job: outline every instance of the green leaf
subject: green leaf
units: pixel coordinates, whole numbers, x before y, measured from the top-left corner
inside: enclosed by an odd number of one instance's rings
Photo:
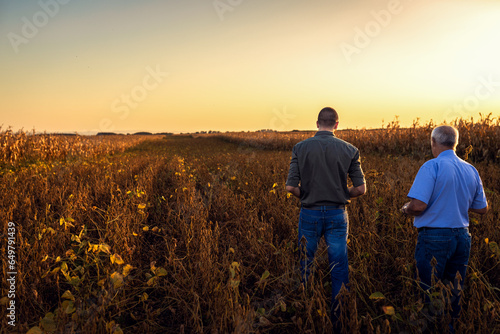
[[[43,329],[48,332],[53,332],[55,331],[57,327],[55,322],[54,319],[54,314],[50,312],[45,315],[45,316],[41,321],[40,323]]]
[[[77,286],[81,281],[81,279],[77,276],[73,276],[67,279],[69,284],[73,286]]]
[[[151,278],[147,281],[147,285],[150,286],[154,284],[155,283],[155,279],[157,278],[156,276]]]
[[[167,270],[162,267],[160,267],[156,269],[155,274],[155,275],[159,277],[162,276],[166,276],[167,274]]]
[[[270,272],[267,270],[265,270],[265,271],[262,275],[260,280],[262,281],[266,279],[270,276]]]
[[[62,304],[62,308],[66,314],[70,314],[76,311],[75,307],[74,306],[74,302],[69,300],[65,300]]]
[[[66,290],[61,297],[61,298],[70,300],[74,301],[75,299],[75,298],[69,290]]]
[[[385,299],[385,296],[380,292],[376,292],[372,293],[369,297],[371,299],[377,300],[381,299]]]
[[[25,334],[43,334],[42,330],[37,326],[33,327]]]
[[[378,291],[376,292],[375,292],[370,295],[370,299],[376,299],[374,300],[381,299],[385,299],[385,297],[383,293]]]
[[[118,326],[118,327],[114,329],[113,334],[123,334],[123,330]]]
[[[233,279],[229,282],[231,283],[231,287],[235,289],[239,286],[240,282],[240,280],[233,280]]]
[[[495,242],[489,242],[488,245],[491,251],[498,256],[500,256],[500,249],[497,243]]]

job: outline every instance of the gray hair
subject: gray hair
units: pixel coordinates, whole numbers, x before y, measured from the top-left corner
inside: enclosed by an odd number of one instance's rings
[[[458,143],[459,133],[457,129],[451,126],[445,125],[436,127],[432,132],[431,137],[438,144],[455,149]]]

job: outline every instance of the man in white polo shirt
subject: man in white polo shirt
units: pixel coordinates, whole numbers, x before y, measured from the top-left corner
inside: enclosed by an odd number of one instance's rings
[[[416,263],[421,287],[427,291],[431,286],[433,272],[438,280],[453,283],[452,318],[457,320],[460,310],[460,290],[464,280],[469,258],[471,242],[471,236],[468,230],[469,222],[468,211],[485,215],[488,207],[481,179],[476,169],[470,164],[457,157],[455,150],[458,143],[459,132],[453,127],[444,125],[435,128],[431,135],[431,147],[434,158],[423,164],[416,176],[408,195],[411,200],[400,209],[405,214],[415,216],[414,225],[418,231],[418,239],[415,254]]]

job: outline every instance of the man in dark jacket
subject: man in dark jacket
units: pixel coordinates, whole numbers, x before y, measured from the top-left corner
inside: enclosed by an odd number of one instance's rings
[[[304,284],[307,281],[320,238],[324,236],[328,248],[329,266],[332,283],[332,320],[335,324],[339,313],[337,296],[343,284],[348,285],[348,264],[347,249],[348,227],[348,216],[345,206],[350,203],[351,199],[365,194],[366,190],[364,175],[360,165],[360,158],[358,149],[352,145],[336,137],[333,133],[338,127],[338,113],[332,108],[326,107],[319,112],[317,124],[318,131],[314,136],[296,144],[293,149],[288,177],[285,189],[300,199],[301,203],[301,209],[299,219],[299,247],[301,254],[305,254],[305,258],[301,258],[301,278]],[[353,186],[348,188],[347,177],[352,181]]]

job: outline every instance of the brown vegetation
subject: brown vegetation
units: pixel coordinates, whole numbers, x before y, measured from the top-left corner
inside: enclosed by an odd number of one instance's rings
[[[357,147],[365,154],[377,153],[383,155],[409,155],[416,158],[429,157],[429,137],[432,130],[436,125],[432,120],[421,126],[418,120],[414,121],[412,126],[408,128],[401,128],[397,118],[380,129],[356,130],[349,129],[336,131],[338,137],[351,143]],[[464,157],[467,151],[471,154],[467,157],[474,161],[483,161],[500,162],[500,118],[494,118],[490,115],[482,116],[479,121],[459,119],[449,123],[458,129],[460,134],[460,144],[456,152]],[[221,134],[218,137],[231,142],[261,148],[284,150],[291,150],[296,143],[313,135],[315,132],[275,132],[270,131],[253,133],[237,132]]]
[[[306,290],[299,284],[297,240],[298,201],[284,191],[292,143],[304,137],[301,133],[272,134],[273,145],[263,144],[263,134],[248,133],[232,143],[212,135],[197,138],[174,136],[163,139],[149,139],[123,150],[75,154],[71,158],[39,156],[16,162],[4,158],[0,174],[2,237],[6,241],[8,221],[16,224],[16,297],[17,331],[72,333],[228,333],[322,333],[331,332],[328,303],[330,287],[324,243],[320,246],[317,267]],[[417,234],[410,219],[398,213],[418,169],[429,156],[429,126],[402,129],[395,124],[384,130],[344,132],[338,135],[360,147],[368,185],[368,194],[354,201],[348,208],[350,220],[349,254],[350,262],[350,291],[344,294],[347,306],[343,315],[343,328],[346,333],[404,332],[416,333],[433,326],[438,333],[447,323],[447,312],[435,318],[426,313],[414,275],[413,253]],[[459,332],[492,332],[500,330],[500,258],[499,243],[500,169],[497,156],[473,153],[498,151],[498,124],[490,120],[479,125],[467,125],[470,135],[462,129],[462,141],[473,146],[471,156],[482,177],[491,209],[484,217],[471,215],[472,248]],[[2,278],[8,273],[6,245],[2,240]],[[2,330],[13,329],[7,325],[6,307],[1,305]],[[108,145],[124,147],[123,136],[112,139]],[[3,289],[0,298],[5,304],[7,292]]]
[[[149,137],[141,136],[128,136],[118,135],[96,136],[65,135],[49,134],[36,134],[34,130],[31,132],[19,131],[14,133],[11,129],[2,130],[0,126],[0,164],[4,164],[17,165],[24,162],[47,161],[76,158],[91,158],[98,155],[109,154],[123,151],[127,148],[136,144]]]

